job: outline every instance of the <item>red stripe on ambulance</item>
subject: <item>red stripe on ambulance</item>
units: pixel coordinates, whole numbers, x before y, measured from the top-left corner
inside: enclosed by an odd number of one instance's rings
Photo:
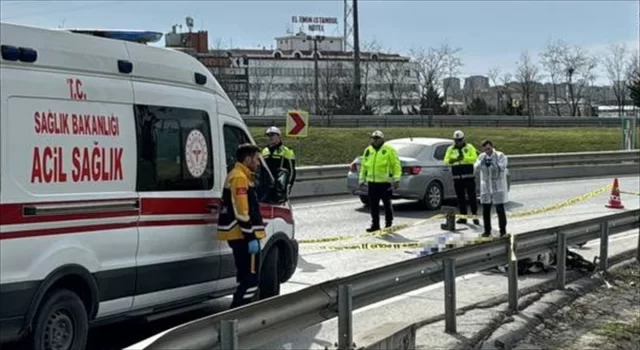
[[[214,208],[221,205],[221,199],[217,198],[142,198],[140,202],[140,209],[97,212],[87,212],[60,214],[34,215],[25,215],[25,208],[47,205],[57,205],[82,204],[91,205],[121,201],[132,201],[138,198],[115,198],[111,199],[76,201],[0,204],[0,226],[45,223],[62,223],[83,220],[132,217],[131,222],[97,224],[67,227],[40,229],[29,229],[0,233],[0,239],[5,239],[51,235],[101,231],[136,227],[199,225],[212,224],[217,223],[218,213]],[[261,204],[260,209],[263,219],[268,220],[279,218],[290,224],[294,221],[290,208]],[[167,215],[178,216],[169,220],[155,220],[146,218]],[[179,215],[205,215],[210,214],[209,218],[180,218]],[[144,220],[137,221],[137,215],[143,216]]]

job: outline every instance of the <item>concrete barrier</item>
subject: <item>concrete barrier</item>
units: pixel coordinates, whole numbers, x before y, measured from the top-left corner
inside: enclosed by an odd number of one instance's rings
[[[369,345],[357,348],[359,349],[370,350],[412,350],[416,348],[416,326],[412,324],[407,325],[406,323],[385,323],[375,329],[362,338],[362,342]]]
[[[616,176],[640,174],[640,150],[628,151],[582,152],[572,153],[517,155],[509,156],[509,168],[512,184],[527,182],[609,176]],[[348,194],[347,179],[349,164],[339,164],[310,167],[298,167],[298,178],[292,192],[292,198],[305,198]]]

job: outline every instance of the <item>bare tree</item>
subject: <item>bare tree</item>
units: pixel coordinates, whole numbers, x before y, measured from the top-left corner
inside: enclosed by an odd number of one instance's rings
[[[496,95],[496,109],[499,115],[502,109],[502,97],[504,94],[507,87],[506,84],[509,82],[501,83],[500,79],[500,75],[501,71],[499,67],[496,66],[489,69],[487,75],[490,81],[494,88]],[[506,72],[505,75],[509,75]],[[508,78],[510,80],[510,74]]]
[[[361,44],[361,54],[364,53],[369,55],[360,61],[360,67],[362,72],[361,77],[361,90],[360,97],[363,105],[365,105],[369,102],[370,90],[370,83],[374,81],[376,72],[375,69],[375,62],[372,55],[377,54],[379,56],[382,51],[382,47],[380,43],[375,40]],[[344,72],[346,78],[350,83],[354,79],[353,75],[354,73],[353,69],[348,70]]]
[[[315,89],[314,80],[314,69],[305,67],[306,68],[301,68],[301,74],[297,74],[290,85],[290,89],[294,97],[286,107],[289,108],[300,108],[309,111],[313,111]]]
[[[627,67],[626,75],[625,79],[629,82],[633,81],[637,76],[640,72],[640,53],[637,49],[635,52],[629,55],[629,57]]]
[[[628,49],[625,44],[614,44],[609,47],[610,52],[604,57],[604,63],[609,81],[610,81],[617,105],[619,116],[622,116],[627,99],[628,92],[627,87],[628,64],[632,63],[627,60]]]
[[[539,72],[538,66],[533,62],[529,53],[526,51],[521,54],[516,71],[516,77],[518,81],[524,101],[529,119],[529,126],[533,126],[533,113],[531,109],[531,97],[535,91]]]
[[[277,92],[277,87],[274,83],[277,64],[276,60],[267,59],[254,61],[259,63],[249,68],[249,77],[250,87],[249,91],[250,95],[250,101],[251,113],[254,115],[265,115],[267,109],[270,105],[270,101],[272,100],[272,95]]]
[[[420,84],[421,95],[425,95],[429,88],[433,88],[437,90],[441,83],[441,79],[446,75],[447,69],[447,57],[448,51],[442,47],[440,48],[429,48],[425,51],[424,49],[412,49],[410,55],[417,64],[419,86]]]
[[[566,51],[562,61],[563,66],[569,91],[569,94],[567,103],[572,116],[577,116],[579,111],[578,107],[583,100],[585,91],[588,86],[593,83],[596,77],[593,71],[597,67],[597,62],[596,58],[592,56],[585,50],[577,46],[574,46]]]
[[[512,83],[513,77],[512,73],[506,72],[505,72],[500,79],[502,83],[502,93],[503,97],[506,97],[506,100],[509,101],[512,99],[512,93],[511,95],[512,90],[510,87],[510,83]]]
[[[384,89],[385,95],[387,95],[389,103],[392,109],[392,113],[396,113],[402,111],[402,107],[407,96],[411,91],[409,82],[412,72],[411,66],[408,62],[393,60],[386,61],[380,61],[378,65],[379,73],[379,77],[378,81]]]
[[[564,63],[565,57],[569,49],[567,45],[564,41],[559,40],[554,42],[549,42],[545,51],[540,56],[542,65],[546,71],[547,74],[552,85],[552,93],[554,101],[556,116],[561,116],[562,114],[559,101],[567,102],[566,101],[565,95],[559,96],[558,86],[565,76],[565,70]]]
[[[463,65],[460,55],[461,49],[459,48],[453,48],[446,44],[443,44],[440,49],[444,57],[445,72],[444,73],[446,78],[454,78],[458,77],[460,73],[460,69]],[[451,91],[451,79],[447,79],[447,80],[443,82],[443,92],[444,102],[446,106],[448,103],[448,98]]]
[[[331,100],[336,94],[342,86],[351,85],[353,81],[353,67],[351,62],[334,61],[324,60],[320,59],[318,66],[318,84],[319,106],[318,110],[322,113],[326,113]],[[313,110],[312,106],[315,104],[315,75],[316,73],[314,68],[302,68],[303,74],[295,76],[293,83],[289,85],[289,90],[293,93],[294,97],[288,108],[301,108],[309,110]]]
[[[219,37],[214,40],[214,46],[210,49],[215,50],[223,50],[228,48],[228,46],[224,44],[223,39]]]

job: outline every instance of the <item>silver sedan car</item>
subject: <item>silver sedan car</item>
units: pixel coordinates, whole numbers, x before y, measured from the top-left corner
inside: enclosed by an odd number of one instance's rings
[[[417,200],[424,204],[428,210],[436,210],[440,208],[444,201],[456,198],[451,171],[451,167],[444,163],[444,158],[447,148],[455,142],[451,139],[431,138],[405,138],[390,140],[385,142],[396,150],[401,161],[402,173],[399,186],[393,193],[393,199],[406,199]],[[347,181],[348,190],[351,194],[359,196],[363,204],[368,205],[367,187],[359,185],[359,176],[361,155],[350,164]],[[476,177],[477,190],[479,199],[479,177]],[[507,176],[508,188],[510,188],[510,177],[507,169]]]

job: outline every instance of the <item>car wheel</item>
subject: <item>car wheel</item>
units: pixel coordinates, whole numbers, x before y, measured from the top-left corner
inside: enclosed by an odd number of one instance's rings
[[[359,196],[359,198],[362,204],[366,207],[368,207],[370,203],[369,202],[369,198],[366,196]]]
[[[436,210],[441,207],[444,200],[443,192],[442,187],[438,182],[431,182],[427,187],[423,201],[424,204],[428,210]]]
[[[279,268],[279,250],[277,245],[273,245],[269,250],[263,262],[263,265],[261,269],[261,276],[259,292],[259,299],[264,299],[279,295],[280,293]]]
[[[37,349],[84,350],[88,335],[88,330],[89,326],[87,313],[84,305],[78,295],[66,289],[60,289],[50,292],[45,298],[34,320],[32,337],[31,340],[33,349]]]

